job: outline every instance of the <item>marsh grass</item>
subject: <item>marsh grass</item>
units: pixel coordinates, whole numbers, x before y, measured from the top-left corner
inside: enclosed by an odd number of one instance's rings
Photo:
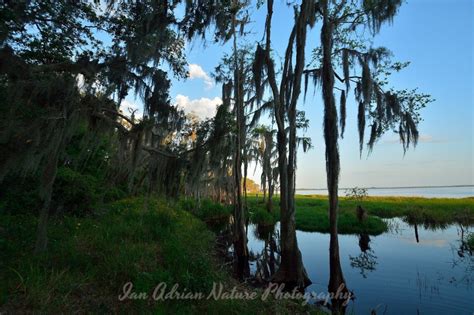
[[[340,197],[339,207],[338,229],[340,234],[352,234],[365,233],[376,235],[387,231],[388,226],[381,218],[403,217],[409,223],[417,223],[429,226],[442,226],[453,223],[474,224],[474,198],[451,199],[447,198],[394,197],[367,197],[360,201],[350,198]],[[317,195],[296,195],[296,212],[295,217],[297,229],[305,231],[320,232],[329,232],[329,225],[327,212],[328,206],[327,196]],[[253,195],[248,197],[251,214],[250,219],[253,223],[259,224],[262,217],[267,218],[259,213],[266,212],[264,203]],[[369,215],[366,220],[359,221],[356,214],[357,205],[361,205]],[[271,215],[277,221],[279,217],[278,198],[274,198],[275,209]]]
[[[250,203],[252,204],[249,205],[248,214],[251,223],[257,224],[261,226],[273,226],[279,219],[279,211],[276,211],[268,212],[265,205],[258,205]]]

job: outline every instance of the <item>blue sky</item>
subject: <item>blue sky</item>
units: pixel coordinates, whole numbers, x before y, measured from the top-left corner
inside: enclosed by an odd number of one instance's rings
[[[396,134],[389,132],[379,141],[371,154],[367,156],[366,152],[359,158],[355,103],[349,101],[346,135],[340,142],[341,164],[341,187],[364,186],[397,186],[474,184],[473,139],[474,104],[473,91],[473,52],[474,30],[473,21],[473,0],[410,0],[402,6],[392,25],[385,25],[374,39],[374,46],[385,46],[394,53],[394,59],[401,61],[411,61],[410,67],[391,77],[390,84],[397,88],[419,88],[420,92],[431,94],[435,101],[422,111],[424,121],[419,125],[420,141],[415,150],[411,149],[405,156]],[[225,51],[229,51],[229,45],[221,46],[210,42],[205,45],[199,40],[187,45],[188,62],[194,65],[193,78],[185,81],[174,80],[171,92],[172,100],[202,113],[210,113],[220,97],[221,86],[211,85],[206,75],[211,73]],[[306,134],[313,139],[314,149],[307,153],[298,152],[297,188],[326,187],[326,180],[322,126],[323,107],[319,91],[313,98],[310,92],[304,104],[302,96],[298,107],[306,111],[306,117],[310,119],[310,127]],[[272,31],[274,48],[279,55],[283,55],[292,21],[292,11],[281,1],[277,0]],[[261,40],[265,13],[263,8],[252,14],[254,22],[250,26],[252,40]],[[319,27],[309,34],[308,52],[319,44]],[[258,172],[251,177],[259,179]]]

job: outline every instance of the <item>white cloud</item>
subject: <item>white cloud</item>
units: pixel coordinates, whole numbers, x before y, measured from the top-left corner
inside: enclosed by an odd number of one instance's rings
[[[206,86],[206,89],[210,89],[214,86],[214,82],[210,76],[204,71],[200,65],[196,64],[189,64],[189,68],[188,77],[191,79],[203,79]]]
[[[120,111],[127,116],[131,116],[132,111],[135,111],[135,118],[141,117],[143,112],[141,107],[134,102],[125,99],[123,100],[122,101],[120,107]]]
[[[218,105],[222,104],[222,101],[220,97],[216,97],[212,99],[207,98],[193,99],[192,100],[187,96],[179,94],[176,97],[176,105],[181,108],[187,113],[192,113],[202,119],[214,117],[216,113],[216,109]]]

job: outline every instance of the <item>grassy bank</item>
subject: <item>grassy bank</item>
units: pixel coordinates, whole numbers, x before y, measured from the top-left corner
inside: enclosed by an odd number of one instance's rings
[[[118,300],[124,284],[130,281],[134,286],[134,291],[151,293],[157,284],[165,281],[169,288],[175,283],[179,283],[179,288],[191,292],[211,292],[213,282],[222,282],[229,288],[237,283],[219,266],[219,262],[214,255],[214,234],[209,231],[204,223],[189,212],[177,209],[157,200],[125,199],[106,206],[102,214],[87,218],[65,217],[52,219],[49,230],[49,251],[41,256],[32,255],[37,219],[31,215],[0,215],[0,311],[12,312],[67,313],[71,312],[86,313],[108,313],[112,312],[133,313],[151,312],[160,313],[258,313],[265,308],[271,312],[287,313],[300,308],[297,304],[266,302],[258,300],[212,300],[188,301]],[[240,284],[241,290],[246,289]]]
[[[370,197],[362,203],[364,207],[370,214],[376,215],[384,218],[401,217],[406,217],[418,223],[449,224],[457,222],[468,224],[474,224],[474,197],[457,199],[451,198],[432,198],[410,197]],[[347,208],[354,205],[354,201],[342,200],[341,205]]]
[[[338,229],[341,234],[364,233],[376,235],[385,232],[388,227],[380,218],[405,217],[408,222],[437,226],[458,222],[465,224],[474,224],[474,198],[453,199],[443,198],[393,197],[368,197],[361,202],[341,197],[339,204],[339,214]],[[315,195],[296,195],[296,226],[298,230],[321,232],[329,232],[329,225],[327,212],[328,206],[327,196]],[[274,198],[274,210],[272,214],[266,213],[265,205],[255,196],[248,197],[250,217],[251,221],[255,223],[267,222],[272,219],[276,222],[279,218],[278,198]],[[359,203],[368,213],[367,219],[361,222],[357,219],[356,208]]]

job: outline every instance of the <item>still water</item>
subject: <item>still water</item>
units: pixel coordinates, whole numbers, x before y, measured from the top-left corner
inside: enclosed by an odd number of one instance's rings
[[[429,198],[455,198],[474,197],[474,186],[465,186],[463,187],[436,187],[414,188],[368,188],[367,191],[369,196],[417,196]],[[308,195],[312,194],[327,195],[327,190],[323,189],[311,190],[300,190],[296,189],[296,194]],[[345,194],[344,188],[339,191],[339,196],[344,196]]]
[[[416,237],[414,227],[397,218],[387,220],[390,227],[389,231],[379,236],[357,235],[339,235],[341,263],[347,285],[356,297],[347,307],[347,314],[370,314],[374,308],[378,314],[429,314],[474,314],[474,256],[466,247],[464,241],[468,233],[474,231],[474,227],[452,225],[442,229],[417,226],[418,234],[418,242]],[[305,267],[313,284],[307,288],[307,292],[326,293],[329,276],[329,234],[297,231],[298,244],[302,254]],[[253,257],[251,268],[253,273],[262,274],[263,269],[268,270],[269,261],[268,257],[276,256],[278,261],[278,234],[279,227],[277,223],[273,232],[263,237],[255,225],[250,225],[248,230],[249,248]]]

